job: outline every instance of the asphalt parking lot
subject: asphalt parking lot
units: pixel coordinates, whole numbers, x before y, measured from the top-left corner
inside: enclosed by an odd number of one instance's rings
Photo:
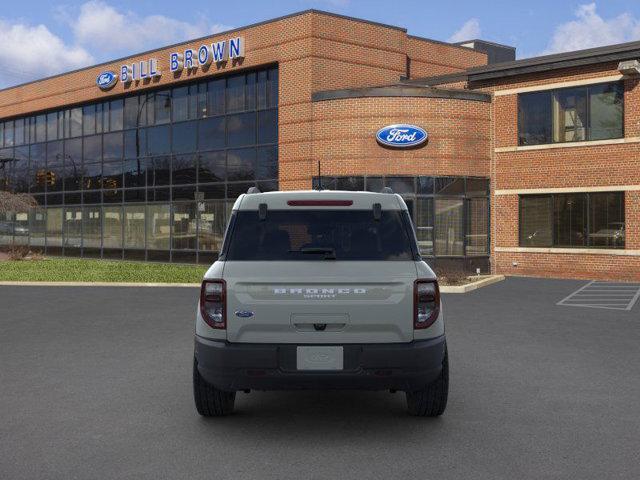
[[[234,416],[205,420],[194,412],[191,388],[192,334],[197,289],[137,288],[0,287],[0,478],[15,479],[199,478],[322,479],[348,478],[387,479],[427,478],[484,479],[632,479],[640,473],[640,304],[628,311],[569,307],[556,304],[587,282],[510,278],[503,282],[463,295],[444,295],[451,368],[451,386],[448,409],[442,419],[409,418],[402,394],[355,392],[286,392],[239,394]]]

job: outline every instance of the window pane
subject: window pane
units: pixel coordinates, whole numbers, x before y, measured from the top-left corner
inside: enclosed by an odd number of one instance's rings
[[[381,192],[384,186],[382,177],[367,177],[366,180],[366,189],[367,191],[376,192]]]
[[[170,228],[170,217],[169,204],[160,204],[158,205],[147,205],[146,210],[147,222],[146,226],[147,232],[147,249],[165,250],[169,250]]]
[[[553,196],[522,196],[520,199],[520,246],[541,247],[548,247],[552,245]]]
[[[149,166],[147,170],[147,184],[157,186],[168,185],[170,184],[171,162],[171,158],[168,156],[160,156],[149,160]]]
[[[14,153],[14,161],[12,179],[13,187],[16,193],[27,193],[29,190],[29,145],[25,145],[20,147],[16,147]],[[39,150],[44,152],[45,144],[39,144]]]
[[[102,224],[101,213],[101,209],[98,205],[94,207],[85,207],[83,211],[83,248],[101,248]]]
[[[104,222],[103,227],[104,231],[103,236],[103,248],[113,248],[118,249],[122,248],[122,207],[118,206],[109,206],[103,208]]]
[[[36,142],[42,142],[46,141],[46,115],[38,115],[36,118]],[[24,132],[22,128],[23,122],[17,120],[15,126],[16,142],[16,146],[18,143],[18,139],[23,140],[23,137],[20,136],[20,130],[23,135]],[[21,126],[19,131],[18,126]]]
[[[125,158],[133,158],[147,155],[146,140],[146,129],[136,129],[124,132],[124,154]]]
[[[468,200],[466,243],[466,255],[488,255],[488,198],[474,198]]]
[[[83,107],[83,135],[92,135],[96,133],[96,122],[95,105],[91,105]]]
[[[257,73],[257,108],[262,109],[267,108],[267,83],[268,71],[264,70]]]
[[[414,177],[386,177],[386,186],[391,188],[394,193],[414,193]]]
[[[29,187],[31,193],[39,193],[44,192],[47,185],[51,191],[62,190],[63,167],[62,154],[62,142],[57,141],[46,144],[36,144],[31,146],[30,151],[30,158],[28,179]],[[47,162],[46,158],[49,150],[51,157],[51,165],[47,169]],[[48,171],[54,172],[49,175]]]
[[[9,147],[14,145],[14,121],[4,122],[4,145],[5,147]]]
[[[110,102],[109,107],[110,118],[109,131],[118,131],[123,129],[123,100],[114,100]]]
[[[65,175],[64,162],[62,155],[62,141],[56,142],[49,142],[46,144],[47,154],[47,165],[46,174],[47,192],[61,192],[63,187]]]
[[[69,111],[69,136],[73,137],[82,136],[82,108],[74,108]]]
[[[269,179],[278,179],[278,146],[273,146],[271,147],[259,147],[257,150],[257,162],[256,177],[258,180]],[[358,177],[357,185],[354,185],[354,190],[364,190],[364,177]],[[348,177],[352,179],[356,177]]]
[[[172,113],[174,122],[179,121],[188,120],[188,97],[189,87],[185,86],[183,87],[173,89],[172,94]]]
[[[171,104],[170,91],[162,91],[154,93],[154,101],[152,102],[154,106],[154,123],[159,124],[168,123],[170,120]]]
[[[199,121],[198,130],[198,150],[211,150],[223,148],[225,147],[225,117],[215,117],[211,118],[205,119]]]
[[[82,209],[79,207],[66,207],[64,214],[64,247],[79,248],[82,246]]]
[[[124,98],[124,102],[123,127],[126,129],[133,128],[137,128],[138,112],[138,96],[135,95]]]
[[[218,80],[210,81],[207,86],[208,90],[208,96],[207,115],[211,116],[223,114],[225,111],[225,79],[220,79]]]
[[[586,128],[588,124],[587,113],[587,88],[573,88],[557,91],[553,96],[553,142],[565,142],[582,141],[586,140]]]
[[[519,108],[518,113],[518,133],[519,145],[530,145],[551,143],[551,92],[540,92],[521,94],[518,97]]]
[[[603,193],[591,194],[589,201],[590,230],[589,235],[589,244],[593,247],[620,248],[624,248],[625,244],[625,219],[624,192],[616,192],[614,193]]]
[[[227,157],[227,175],[229,181],[240,181],[255,180],[256,149],[252,148],[247,149],[233,150],[229,150]]]
[[[232,112],[243,111],[245,108],[245,76],[241,74],[229,77],[227,80],[226,99],[226,112]]]
[[[489,180],[480,178],[466,178],[466,192],[468,196],[484,196],[489,195]]]
[[[122,161],[105,161],[103,165],[101,184],[103,189],[107,189],[111,190],[121,188],[122,186],[122,180],[123,166]]]
[[[463,241],[463,208],[464,204],[462,199],[441,199],[435,198],[435,253],[439,256],[456,256],[464,254]]]
[[[83,159],[85,163],[98,162],[102,160],[102,135],[96,135],[92,136],[84,137],[83,142]]]
[[[256,114],[252,112],[248,113],[227,116],[227,145],[230,147],[237,147],[251,145],[255,144],[256,140]]]
[[[81,188],[82,169],[82,139],[78,138],[79,139],[67,140],[64,143],[64,188],[69,191],[78,190]]]
[[[196,211],[196,204],[191,202],[189,203],[176,203],[173,207],[173,249],[196,249],[196,221],[195,217]]]
[[[146,184],[146,176],[145,159],[134,159],[132,160],[125,160],[123,169],[124,171],[124,187],[144,187]]]
[[[432,256],[434,254],[433,247],[433,198],[416,198],[416,208],[415,227],[418,244],[421,254]]]
[[[170,134],[169,125],[161,126],[148,128],[147,131],[148,151],[149,155],[154,155],[170,153]]]
[[[132,206],[128,205],[124,207],[124,248],[145,249],[145,206]]]
[[[190,155],[178,155],[173,157],[172,164],[172,184],[196,184],[196,173],[197,169],[196,162],[196,156],[192,154]],[[191,199],[193,199],[192,195]]]
[[[278,139],[277,126],[277,110],[273,109],[258,112],[258,138],[257,140],[258,144],[273,143],[277,143]]]
[[[184,153],[196,151],[197,129],[197,122],[192,121],[190,122],[185,122],[173,124],[172,129],[172,141],[173,139],[172,148],[174,153]]]
[[[465,190],[464,178],[460,177],[435,177],[435,193],[441,195],[463,195]]]
[[[417,179],[417,194],[426,194],[430,195],[433,194],[434,188],[434,178],[429,176],[419,176]]]
[[[245,100],[245,108],[248,110],[256,110],[256,72],[251,72],[246,74]]]
[[[269,70],[268,78],[268,107],[278,107],[278,77],[279,73],[277,68],[273,68]]]
[[[566,195],[556,195],[554,202],[554,213],[555,231],[554,246],[565,247],[575,247],[586,246],[586,194],[568,194]]]
[[[219,152],[211,152],[203,153],[198,156],[199,165],[198,180],[199,183],[205,183],[216,182],[225,180],[226,166],[226,155],[224,151]]]
[[[201,251],[210,251],[219,252],[221,247],[226,224],[225,219],[225,206],[223,201],[217,202],[201,202],[198,214],[198,249]]]
[[[105,134],[103,138],[103,154],[104,160],[117,159],[121,159],[123,155],[123,136],[122,132],[115,133]]]
[[[58,139],[58,116],[57,112],[47,114],[47,140],[51,141]]]
[[[593,140],[615,138],[619,138],[623,136],[623,88],[621,83],[612,83],[610,84],[600,85],[594,86],[589,88],[590,98],[590,134],[589,139]]]
[[[62,243],[63,213],[62,208],[48,208],[46,218],[46,240],[47,246],[61,247]]]
[[[29,244],[32,246],[45,247],[46,215],[46,209],[39,207],[31,209],[29,213],[29,236],[30,234]]]

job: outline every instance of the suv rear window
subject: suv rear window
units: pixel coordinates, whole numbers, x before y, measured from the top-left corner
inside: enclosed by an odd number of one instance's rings
[[[380,220],[374,220],[373,210],[268,210],[265,220],[260,221],[258,211],[240,211],[235,213],[236,217],[230,230],[226,260],[351,260],[413,260],[416,249],[411,247],[414,240],[409,217],[406,212],[395,210],[383,210]]]

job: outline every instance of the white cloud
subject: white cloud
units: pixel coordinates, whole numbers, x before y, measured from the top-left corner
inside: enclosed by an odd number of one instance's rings
[[[461,28],[456,31],[448,40],[448,41],[452,43],[475,39],[479,38],[481,35],[481,30],[479,20],[475,18],[471,18],[463,24]]]
[[[116,52],[120,54],[131,53],[199,37],[229,29],[230,27],[220,24],[212,24],[203,19],[196,22],[187,22],[160,15],[140,16],[130,11],[122,12],[100,0],[92,0],[82,5],[77,18],[70,18],[67,14],[67,21],[71,27],[77,42],[99,53],[107,53]]]
[[[602,18],[597,12],[596,2],[580,5],[575,13],[576,19],[557,26],[551,39],[546,49],[542,54],[547,54],[584,49],[594,47],[631,41],[640,39],[640,20],[628,13],[624,13],[615,17],[607,19]]]
[[[0,19],[0,83],[0,87],[23,82],[78,68],[90,64],[94,61],[93,56],[81,46],[66,44],[61,38],[54,34],[44,25],[33,26],[22,23],[11,23]]]
[[[66,26],[69,34],[67,39],[53,33],[47,25],[32,26],[21,21],[11,21],[0,18],[0,88],[21,83],[123,56],[231,29],[229,26],[209,22],[203,18],[195,22],[182,21],[161,15],[142,16],[132,12],[118,10],[102,0],[91,0],[81,5],[78,11],[62,7],[54,8],[52,18]]]

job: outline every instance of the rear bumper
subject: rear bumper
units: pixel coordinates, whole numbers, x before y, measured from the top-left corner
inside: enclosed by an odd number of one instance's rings
[[[196,336],[195,345],[195,355],[200,375],[209,383],[222,390],[232,391],[249,389],[266,390],[331,389],[399,390],[410,391],[421,390],[441,373],[446,341],[444,335],[437,338],[401,344],[344,344],[344,369],[339,371],[322,371],[318,372],[300,371],[296,369],[296,344],[234,344],[223,341],[215,341]]]

